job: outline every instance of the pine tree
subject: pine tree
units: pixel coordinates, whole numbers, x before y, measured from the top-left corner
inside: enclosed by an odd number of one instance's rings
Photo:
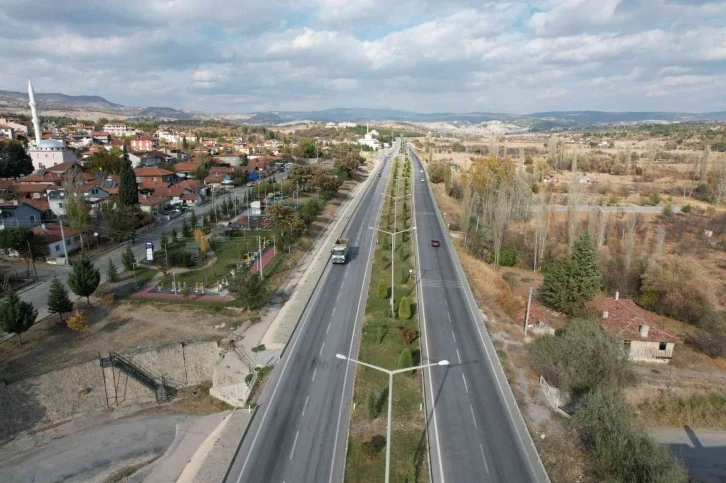
[[[411,318],[412,313],[409,298],[405,296],[401,298],[399,308],[398,315],[400,319],[407,320]]]
[[[108,283],[109,282],[114,283],[118,281],[118,273],[117,268],[111,259],[109,259],[108,267],[107,270],[106,275]]]
[[[0,302],[0,327],[4,332],[18,334],[20,345],[22,345],[22,341],[21,334],[27,331],[34,324],[37,317],[37,311],[32,304],[21,300],[14,291],[10,291]]]
[[[53,277],[49,291],[47,304],[49,313],[59,314],[61,322],[63,322],[63,313],[71,312],[73,309],[73,302],[71,301],[67,290],[57,277]]]
[[[132,207],[138,204],[138,187],[126,146],[124,144],[123,152],[123,156],[120,169],[119,199],[122,206]]]
[[[600,262],[598,253],[591,235],[588,231],[584,231],[574,245],[571,257],[571,270],[572,288],[583,302],[591,300],[600,291],[601,283]]]
[[[569,268],[570,260],[565,258],[554,261],[545,266],[543,272],[544,278],[541,290],[541,296],[544,304],[554,309],[564,313],[571,313],[570,295],[571,291],[569,275],[570,270]]]
[[[93,264],[91,260],[84,254],[79,261],[75,262],[72,267],[72,272],[68,277],[68,285],[75,294],[81,297],[85,296],[90,306],[90,295],[94,293],[100,282],[100,272]]]
[[[135,257],[131,249],[128,246],[124,252],[123,251],[122,258],[122,263],[124,267],[124,270],[129,271],[133,270],[135,261]]]
[[[185,218],[182,223],[181,231],[183,237],[188,238],[192,237],[193,233],[191,227],[187,222]]]
[[[190,223],[192,230],[196,229],[198,224],[197,218],[195,212],[192,210],[190,214]]]
[[[264,282],[257,272],[248,277],[244,277],[242,274],[238,274],[234,281],[239,280],[239,283],[235,283],[231,288],[237,295],[242,307],[251,310],[257,309],[263,305],[265,300],[265,289]]]
[[[170,233],[170,243],[173,244],[177,242],[178,240],[178,236],[177,232],[175,228],[172,228],[171,232]]]

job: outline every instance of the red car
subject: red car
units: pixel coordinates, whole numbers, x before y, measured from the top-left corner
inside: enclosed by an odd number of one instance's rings
[[[440,241],[438,240],[432,239],[431,242],[431,246],[434,247],[440,247]]]

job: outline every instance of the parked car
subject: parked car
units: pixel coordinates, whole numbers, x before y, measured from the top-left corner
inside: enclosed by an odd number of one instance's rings
[[[249,187],[253,187],[254,185],[254,183],[252,182],[247,182],[246,186]]]
[[[432,239],[431,242],[431,246],[434,247],[440,247],[440,241],[435,239]]]

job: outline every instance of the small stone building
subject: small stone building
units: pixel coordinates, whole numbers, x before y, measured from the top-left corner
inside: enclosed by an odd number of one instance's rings
[[[601,294],[587,305],[597,309],[601,315],[601,324],[604,329],[623,340],[624,348],[628,352],[630,360],[661,363],[669,363],[672,357],[675,345],[682,342],[679,338],[656,323],[651,313],[637,306],[632,300],[620,299],[617,291],[614,299]]]

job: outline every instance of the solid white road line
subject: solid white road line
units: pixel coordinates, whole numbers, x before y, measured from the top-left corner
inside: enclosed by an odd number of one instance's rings
[[[316,375],[317,369],[316,367],[313,373],[311,381],[314,381]]]
[[[282,370],[278,378],[269,400],[264,404],[265,408],[264,413],[251,444],[237,480],[236,483],[241,483],[246,467],[249,462],[251,456],[257,440],[265,423],[271,405],[276,395],[286,370],[299,341],[312,312],[311,308],[314,306],[323,290],[318,290],[312,302],[309,306],[307,314],[299,330],[291,348],[290,353],[285,360]],[[330,273],[329,266],[328,268],[320,287],[324,286]]]
[[[483,448],[482,444],[480,442],[480,448],[482,456],[487,474],[489,474],[489,469],[487,464],[486,459]]]
[[[305,414],[306,409],[308,404],[309,398],[309,394],[306,398],[303,409],[302,414],[303,417]]]
[[[460,354],[458,348],[456,350],[458,360],[461,365],[462,360],[461,362],[461,359]]]
[[[298,430],[295,437],[292,449],[290,454],[289,458],[291,461],[295,450],[296,445],[299,435],[299,430]]]
[[[478,424],[477,426],[476,418],[474,412],[473,407],[470,403],[470,408],[472,416],[474,423],[475,429],[478,429]]]
[[[365,267],[362,289],[359,299],[354,322],[354,326],[348,352],[349,357],[352,354],[354,342],[356,338],[359,317],[364,295],[367,295],[367,284],[369,269],[371,258],[375,244],[371,237],[371,244]],[[333,483],[333,477],[335,461],[341,421],[343,412],[343,404],[350,366],[350,361],[346,361],[344,378],[340,400],[340,404],[333,447],[333,452],[331,460],[329,483]],[[377,211],[375,228],[377,228],[380,217],[380,212],[383,205],[381,202]]]
[[[468,392],[468,387],[466,379],[464,374],[462,372],[462,376],[465,387],[466,392],[468,393],[469,391]]]
[[[431,369],[429,368],[423,370],[428,373],[429,385],[429,391],[431,402],[431,409],[434,425],[434,437],[439,468],[440,479],[438,483],[445,483],[441,450],[434,398],[434,388]],[[425,311],[425,303],[422,303],[421,312],[424,340],[425,338],[426,357],[430,359],[430,351],[427,334],[427,325]],[[414,230],[414,235],[416,242],[416,266],[418,273],[419,280],[422,280],[419,244],[418,235],[418,230]],[[415,205],[415,195],[412,202],[414,213],[414,219],[416,219]],[[423,291],[424,287],[422,285],[421,290],[421,301],[424,302]]]
[[[323,345],[322,343],[320,351],[319,354],[319,358],[322,354],[322,352],[325,344],[323,341]]]

